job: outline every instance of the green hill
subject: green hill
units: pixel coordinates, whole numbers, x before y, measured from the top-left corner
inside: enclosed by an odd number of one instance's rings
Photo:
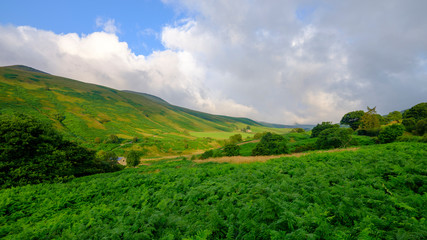
[[[238,133],[240,129],[250,125],[254,131],[263,131],[267,129],[259,123],[246,118],[239,118],[209,114],[172,105],[162,99],[152,95],[127,91],[121,91],[106,87],[82,82],[48,74],[33,68],[19,65],[19,66],[0,67],[0,113],[23,112],[49,122],[71,139],[76,140],[96,149],[110,150],[119,146],[118,144],[108,146],[94,144],[105,142],[112,133],[121,139],[120,144],[129,143],[133,138],[146,139],[144,146],[148,152],[180,153],[186,149],[204,149],[216,146],[211,140],[204,138],[203,140],[197,139],[197,134],[192,135],[193,132],[203,132],[214,133],[221,132]],[[137,150],[141,150],[142,146],[131,146]]]

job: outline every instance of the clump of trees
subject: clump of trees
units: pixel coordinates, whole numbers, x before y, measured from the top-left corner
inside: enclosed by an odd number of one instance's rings
[[[402,124],[405,126],[406,131],[413,133],[417,135],[424,135],[427,131],[427,102],[423,103],[421,103],[416,105],[404,112]]]
[[[252,155],[254,156],[259,155],[269,155],[278,154],[289,153],[289,150],[287,146],[287,141],[283,136],[269,132],[262,137],[260,141],[252,151]]]
[[[227,144],[226,146],[225,144],[223,151],[225,156],[238,156],[240,153],[240,146],[239,146],[235,144]]]
[[[16,114],[8,115],[0,115],[0,188],[4,188],[45,182],[62,181],[76,177],[88,175],[96,173],[120,170],[120,166],[114,166],[101,160],[96,158],[95,151],[87,149],[78,145],[77,143],[67,140],[50,125],[38,120],[33,117],[22,114]]]
[[[354,131],[350,128],[339,128],[333,127],[335,128],[329,128],[324,130],[320,133],[318,138],[316,142],[318,149],[323,149],[338,148],[347,147],[350,145],[352,138],[351,136],[353,132]]]
[[[357,110],[359,111],[353,111],[348,113],[343,116],[340,122],[340,124],[342,124],[349,125],[353,130],[357,130],[359,127],[361,123],[362,116],[366,113],[362,110]]]
[[[322,122],[321,124],[317,124],[312,130],[311,136],[312,138],[317,137],[318,137],[321,132],[327,129],[333,128],[337,128],[341,127],[337,124],[333,124],[330,122]]]
[[[378,139],[380,143],[389,143],[394,141],[400,136],[404,133],[405,129],[402,125],[398,124],[392,124],[394,125],[387,126],[379,132]]]

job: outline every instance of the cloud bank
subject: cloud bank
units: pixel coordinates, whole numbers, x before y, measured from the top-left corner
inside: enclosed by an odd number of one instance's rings
[[[423,11],[427,6],[427,1],[389,1],[385,2],[357,1],[329,1],[324,3],[317,1],[229,1],[225,0],[209,1],[183,0],[179,1],[163,1],[179,11],[187,12],[190,17],[163,28],[161,40],[166,50],[153,52],[147,56],[134,54],[127,44],[119,40],[119,33],[114,20],[98,20],[96,24],[104,30],[83,36],[74,33],[60,34],[24,26],[0,26],[0,65],[25,64],[54,74],[120,89],[127,89],[154,94],[174,104],[212,113],[248,117],[258,120],[289,124],[298,123],[317,123],[323,121],[339,121],[345,112],[376,106],[381,113],[404,109],[427,100],[427,18]]]

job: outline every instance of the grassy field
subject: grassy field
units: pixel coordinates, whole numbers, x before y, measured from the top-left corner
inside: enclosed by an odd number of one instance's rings
[[[427,199],[425,194],[427,190],[427,148],[425,143],[393,143],[390,144],[366,146],[354,151],[311,154],[299,157],[289,157],[249,164],[205,163],[199,164],[192,161],[160,161],[114,173],[102,174],[79,178],[66,183],[43,184],[0,190],[0,238],[5,239],[299,239],[424,239],[427,234]]]
[[[223,132],[218,131],[214,132],[190,132],[190,135],[199,138],[209,138],[221,140],[227,139],[231,136],[235,135],[236,134],[241,134],[243,139],[246,139],[248,136],[249,138],[253,137],[253,134],[249,133],[239,132]]]

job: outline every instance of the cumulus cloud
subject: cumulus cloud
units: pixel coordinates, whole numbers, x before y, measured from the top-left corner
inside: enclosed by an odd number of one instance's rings
[[[298,123],[317,123],[323,121],[338,121],[347,112],[376,106],[380,113],[385,114],[394,110],[401,110],[426,100],[427,92],[427,16],[423,11],[427,6],[425,1],[404,2],[400,1],[375,2],[369,1],[286,1],[274,0],[270,1],[222,0],[211,1],[181,0],[164,0],[170,6],[188,13],[188,17],[163,28],[160,38],[166,50],[153,52],[146,56],[134,54],[125,42],[119,41],[118,32],[114,20],[97,20],[97,24],[103,31],[86,35],[70,34],[58,34],[28,27],[0,26],[0,65],[25,64],[55,74],[121,89],[130,89],[157,95],[174,104],[212,113],[250,117],[258,120],[289,124]]]

